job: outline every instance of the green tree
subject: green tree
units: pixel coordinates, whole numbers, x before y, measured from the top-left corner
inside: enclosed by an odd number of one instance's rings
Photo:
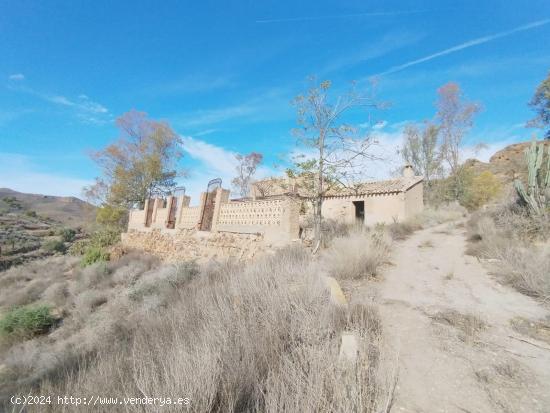
[[[537,127],[545,129],[545,135],[546,139],[550,139],[550,71],[547,76],[539,85],[536,90],[534,95],[529,104],[538,115],[527,124],[530,126]]]
[[[95,161],[102,171],[102,176],[96,179],[95,184],[84,189],[88,198],[103,206],[125,209],[138,205],[142,205],[146,199],[156,195],[164,196],[172,191],[176,185],[175,179],[183,173],[178,168],[178,161],[183,156],[181,139],[166,122],[150,120],[145,113],[133,110],[126,113],[117,119],[116,124],[120,131],[120,137],[117,142],[109,145],[102,150],[92,153],[91,157]]]

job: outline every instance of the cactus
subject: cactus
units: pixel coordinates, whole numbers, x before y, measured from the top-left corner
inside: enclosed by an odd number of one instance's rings
[[[546,155],[546,162],[544,162],[545,154],[545,144],[537,144],[535,137],[529,148],[526,149],[525,154],[528,170],[527,189],[519,179],[515,180],[514,185],[518,195],[531,211],[533,213],[538,215],[544,212],[550,203],[550,146]],[[543,169],[543,163],[547,164]]]

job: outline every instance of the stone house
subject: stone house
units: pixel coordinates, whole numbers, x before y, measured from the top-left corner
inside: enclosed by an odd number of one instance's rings
[[[417,214],[423,210],[423,177],[415,176],[411,166],[405,166],[403,170],[403,176],[394,179],[361,183],[352,188],[338,188],[329,190],[323,200],[322,213],[323,217],[347,223],[361,222],[363,225],[370,226],[381,223],[387,224],[404,220]],[[252,193],[254,199],[270,199],[283,196],[295,196],[305,202],[301,207],[302,215],[307,215],[309,210],[308,196],[294,179],[266,179],[253,184]]]
[[[251,199],[229,200],[230,191],[219,187],[201,194],[199,206],[190,207],[190,197],[185,195],[147,200],[143,209],[130,210],[128,232],[122,235],[122,242],[126,246],[152,252],[162,256],[170,253],[170,257],[181,259],[184,252],[186,259],[212,256],[213,251],[222,251],[221,255],[241,257],[264,247],[281,246],[301,238],[303,226],[309,213],[309,197],[295,181],[280,179],[269,179],[253,183]],[[324,217],[348,223],[360,222],[364,225],[402,221],[422,211],[423,207],[423,177],[414,176],[411,167],[405,167],[402,177],[389,180],[363,183],[351,189],[334,189],[328,192],[324,199],[322,211]],[[188,252],[193,251],[190,258]]]

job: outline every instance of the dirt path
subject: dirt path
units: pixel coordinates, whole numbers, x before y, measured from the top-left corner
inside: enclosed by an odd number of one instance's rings
[[[393,412],[550,412],[550,351],[519,340],[524,339],[550,349],[550,345],[519,333],[511,325],[512,319],[538,320],[548,315],[548,311],[534,300],[496,282],[476,258],[465,255],[465,230],[455,224],[444,224],[415,233],[408,239],[397,244],[392,259],[392,265],[386,269],[373,297],[380,305],[384,328],[393,347],[399,351],[399,379]]]

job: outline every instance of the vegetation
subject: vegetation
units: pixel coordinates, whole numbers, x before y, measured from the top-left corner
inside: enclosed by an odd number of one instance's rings
[[[533,215],[521,204],[515,202],[508,205],[496,206],[490,210],[473,214],[469,224],[470,240],[469,253],[481,257],[495,260],[493,272],[500,276],[502,281],[513,286],[521,292],[547,301],[550,297],[550,252],[543,246],[535,244],[535,241],[547,242],[550,231],[550,220],[548,215]]]
[[[242,198],[248,197],[250,193],[250,185],[258,167],[261,163],[263,159],[263,154],[252,152],[247,155],[236,154],[235,157],[238,163],[236,169],[237,175],[231,182],[233,186]]]
[[[66,247],[64,242],[62,240],[58,239],[52,239],[47,241],[43,244],[43,248],[47,251],[50,252],[54,252],[63,253],[66,251]]]
[[[324,267],[328,269],[329,273],[336,278],[343,279],[355,279],[365,277],[371,277],[377,275],[380,268],[389,258],[391,245],[391,238],[381,230],[369,232],[356,228],[351,234],[343,237],[339,237],[332,240],[330,249],[324,252],[324,258],[325,262]]]
[[[342,411],[385,412],[391,404],[394,380],[393,367],[382,344],[380,319],[376,308],[360,296],[345,309],[329,303],[326,289],[318,277],[322,265],[299,247],[291,247],[246,265],[231,263],[161,265],[155,260],[142,256],[126,256],[116,262],[79,268],[71,257],[66,256],[12,269],[0,275],[0,301],[6,305],[41,301],[57,307],[64,317],[49,340],[30,339],[23,345],[15,342],[0,352],[0,363],[5,366],[0,375],[1,397],[20,392],[26,394],[31,388],[41,394],[181,394],[191,396],[194,411],[283,411],[291,406],[293,411]],[[337,358],[343,332],[357,336],[359,354],[355,364],[345,365]],[[341,268],[335,275],[339,278],[353,278]],[[144,411],[156,411],[158,406],[143,406]],[[93,407],[79,406],[81,411],[93,411]],[[68,270],[72,272],[71,278],[62,275]],[[30,275],[25,279],[20,276],[23,272]]]
[[[502,191],[501,184],[497,178],[489,171],[485,171],[480,174],[472,178],[469,176],[464,183],[464,194],[460,200],[461,204],[471,211],[479,209],[480,207],[489,203],[490,201],[495,199]]]
[[[76,235],[76,231],[74,229],[70,228],[61,228],[61,229],[57,231],[57,236],[58,234],[61,238],[63,242],[70,242],[74,240]]]
[[[357,91],[354,84],[350,91],[333,99],[330,92],[331,86],[331,81],[325,81],[312,86],[305,95],[299,95],[294,100],[298,117],[297,122],[299,126],[293,131],[301,144],[316,154],[312,157],[299,156],[294,159],[294,167],[288,170],[288,175],[299,179],[300,183],[311,196],[314,222],[313,226],[315,251],[322,245],[322,217],[321,210],[324,196],[331,187],[338,186],[349,186],[355,184],[360,173],[357,166],[374,157],[369,150],[373,143],[373,137],[359,128],[345,122],[344,117],[354,110],[369,108],[382,108],[382,104],[376,102],[369,94]]]
[[[527,185],[527,189],[520,180],[516,180],[514,184],[520,200],[527,207],[531,213],[536,215],[547,214],[550,207],[550,146],[545,154],[545,146],[542,144],[538,145],[534,138],[531,145],[525,153],[528,172]]]
[[[438,145],[439,127],[430,122],[425,122],[422,128],[414,124],[410,124],[405,127],[404,134],[404,143],[401,151],[401,155],[404,161],[412,166],[416,175],[423,176],[428,190],[431,185],[433,179],[441,175],[442,171],[442,153]]]
[[[39,333],[45,332],[53,325],[55,321],[54,317],[50,314],[50,310],[49,306],[43,305],[37,306],[29,306],[15,307],[4,314],[0,320],[0,335],[8,337],[23,337],[27,338]]]
[[[178,161],[183,156],[181,139],[171,128],[167,123],[150,120],[145,113],[132,110],[126,113],[117,119],[116,123],[120,131],[120,137],[117,143],[111,144],[104,149],[92,154],[92,158],[99,166],[103,174],[92,186],[85,188],[86,195],[93,202],[101,206],[98,216],[98,222],[106,224],[117,223],[124,226],[125,215],[121,212],[136,205],[143,205],[146,199],[155,196],[163,196],[171,192],[176,186],[175,178],[181,175],[182,171],[178,169]]]
[[[86,239],[75,242],[69,251],[72,255],[81,256],[81,265],[85,266],[102,261],[108,261],[110,256],[108,249],[120,240],[120,229],[115,227],[110,229],[103,227],[93,233]]]
[[[550,71],[547,76],[540,84],[537,88],[533,97],[529,105],[537,112],[537,116],[529,122],[529,126],[539,127],[545,129],[545,137],[550,140]]]

